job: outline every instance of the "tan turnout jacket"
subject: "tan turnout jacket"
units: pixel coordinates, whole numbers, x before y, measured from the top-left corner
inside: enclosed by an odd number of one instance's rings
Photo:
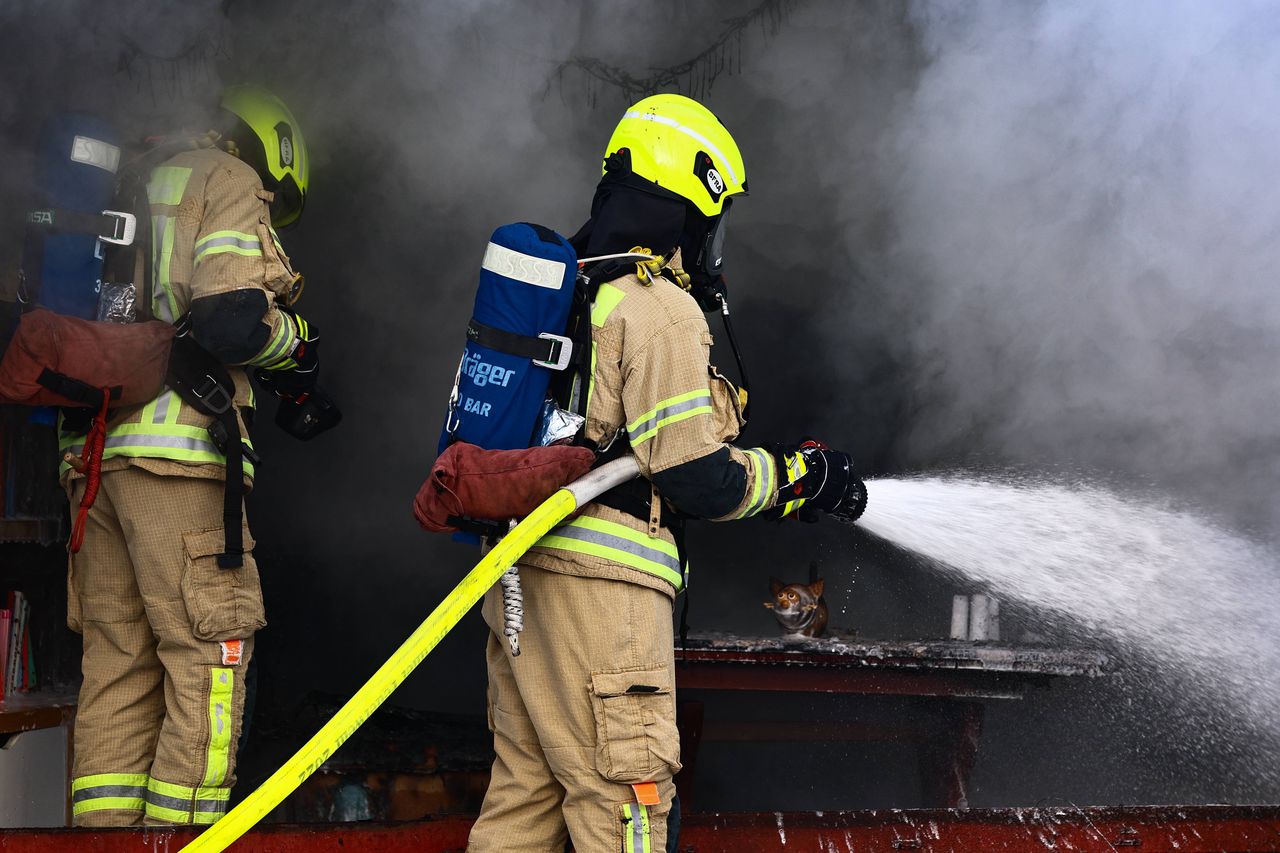
[[[773,507],[777,489],[776,466],[771,454],[759,448],[744,450],[726,444],[736,438],[743,424],[737,389],[709,363],[712,336],[700,307],[689,294],[661,276],[649,282],[631,274],[602,285],[592,308],[593,366],[586,416],[585,435],[604,449],[614,441],[628,441],[645,478],[703,457],[728,445],[732,461],[746,470],[746,488],[735,508],[715,521],[744,518]],[[544,537],[521,562],[565,574],[623,580],[658,589],[672,596],[683,586],[683,572],[671,533],[659,524],[665,508],[655,488],[648,522],[598,503],[589,504],[580,515]],[[671,265],[679,267],[678,252]]]
[[[186,314],[195,300],[253,290],[266,293],[265,310],[260,322],[267,327],[266,344],[244,364],[251,366],[268,366],[287,356],[298,342],[294,326],[277,307],[277,300],[286,298],[296,276],[270,222],[268,204],[272,197],[251,167],[221,150],[206,148],[177,154],[153,169],[147,188],[151,217],[153,292],[149,312],[153,317],[170,323]],[[224,479],[225,458],[213,445],[206,432],[211,419],[186,405],[168,389],[146,406],[125,413],[111,425],[104,453],[103,472],[134,465],[158,474]],[[249,442],[242,414],[254,406],[253,392],[244,368],[229,370],[236,384],[235,406],[242,418],[240,431]],[[84,435],[62,435],[62,450],[81,454]],[[253,466],[245,460],[246,479],[252,481]],[[63,478],[78,476],[63,464]]]

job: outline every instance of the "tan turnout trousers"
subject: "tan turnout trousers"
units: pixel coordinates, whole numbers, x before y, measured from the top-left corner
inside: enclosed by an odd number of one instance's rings
[[[566,840],[571,835],[576,853],[660,853],[665,849],[667,816],[675,793],[672,777],[679,769],[679,739],[675,724],[672,600],[662,591],[623,581],[576,576],[521,566],[525,619],[520,656],[512,658],[503,634],[502,591],[496,584],[484,598],[483,615],[488,625],[489,715],[497,755],[481,815],[471,832],[468,853],[564,853]],[[641,806],[631,784],[656,782],[660,805]]]
[[[265,624],[258,572],[250,551],[253,543],[246,529],[244,563],[240,569],[218,569],[215,556],[223,549],[223,485],[219,480],[157,475],[137,466],[102,474],[100,491],[89,515],[82,549],[70,559],[68,625],[83,634],[83,683],[76,726],[72,790],[74,824],[82,826],[119,826],[145,823],[210,824],[225,813],[232,783],[245,699],[244,673],[252,653],[254,632]],[[85,490],[82,478],[69,486],[74,508]]]

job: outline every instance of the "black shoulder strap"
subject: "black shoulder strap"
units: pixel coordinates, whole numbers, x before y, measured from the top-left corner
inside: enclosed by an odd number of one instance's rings
[[[189,333],[182,333],[174,338],[166,382],[182,400],[215,420],[209,431],[211,438],[226,458],[226,472],[223,515],[225,540],[223,553],[217,556],[219,568],[238,568],[243,565],[242,503],[243,495],[243,467],[244,449],[234,406],[235,386],[228,370],[220,361],[197,343]]]

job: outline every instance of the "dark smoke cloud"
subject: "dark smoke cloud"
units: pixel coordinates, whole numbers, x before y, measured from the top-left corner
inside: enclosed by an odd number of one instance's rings
[[[911,297],[897,330],[912,354],[914,415],[900,450],[911,461],[992,453],[1025,466],[1074,466],[1140,477],[1181,490],[1207,508],[1274,535],[1280,516],[1273,485],[1280,468],[1278,329],[1280,298],[1271,282],[1280,254],[1280,210],[1274,192],[1280,161],[1275,139],[1280,126],[1279,23],[1267,4],[1103,3],[918,4],[911,14],[927,55],[918,84],[889,119],[882,169],[890,175],[895,238],[875,259],[875,279],[905,289]]]
[[[704,96],[743,145],[753,194],[734,210],[728,268],[757,403],[750,444],[819,434],[882,473],[972,464],[1081,469],[1163,486],[1242,523],[1273,533],[1280,517],[1269,486],[1277,467],[1276,299],[1267,279],[1276,262],[1277,27],[1264,4],[865,4],[798,0],[774,4],[728,42],[726,65]],[[730,2],[286,2],[0,2],[0,156],[0,199],[18,196],[34,126],[56,109],[89,108],[116,116],[135,134],[191,123],[223,83],[257,79],[278,92],[299,116],[314,156],[313,192],[302,225],[283,239],[310,284],[299,308],[324,331],[324,380],[347,412],[341,429],[308,445],[293,444],[264,422],[255,432],[266,461],[251,505],[272,625],[260,638],[264,705],[287,709],[309,688],[346,692],[358,685],[472,564],[470,551],[416,530],[407,506],[431,459],[485,240],[497,224],[527,218],[571,232],[585,216],[606,138],[627,98],[573,61],[601,59],[639,78],[697,55],[752,7]],[[801,579],[812,560],[826,576],[836,622],[875,637],[943,634],[949,586],[903,564],[888,548],[827,526],[746,525],[696,530],[693,619],[697,629],[774,630],[762,602],[770,573]],[[1011,710],[989,721],[996,762],[980,774],[988,803],[1072,792],[1079,800],[1244,797],[1253,789],[1180,785],[1162,745],[1146,734],[1135,768],[1074,760],[1069,767]],[[483,700],[483,626],[470,617],[395,700],[440,709],[478,711]],[[1036,725],[1088,733],[1097,699],[1122,701],[1112,686],[1049,693],[1033,706]],[[705,67],[680,84],[708,86]]]

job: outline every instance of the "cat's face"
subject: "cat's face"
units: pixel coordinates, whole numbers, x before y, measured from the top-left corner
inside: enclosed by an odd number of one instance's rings
[[[774,610],[776,615],[781,619],[788,617],[798,618],[803,614],[816,608],[822,595],[824,581],[820,578],[812,584],[791,584],[785,585],[777,579],[771,579],[771,591],[775,600],[766,603],[766,607]]]

